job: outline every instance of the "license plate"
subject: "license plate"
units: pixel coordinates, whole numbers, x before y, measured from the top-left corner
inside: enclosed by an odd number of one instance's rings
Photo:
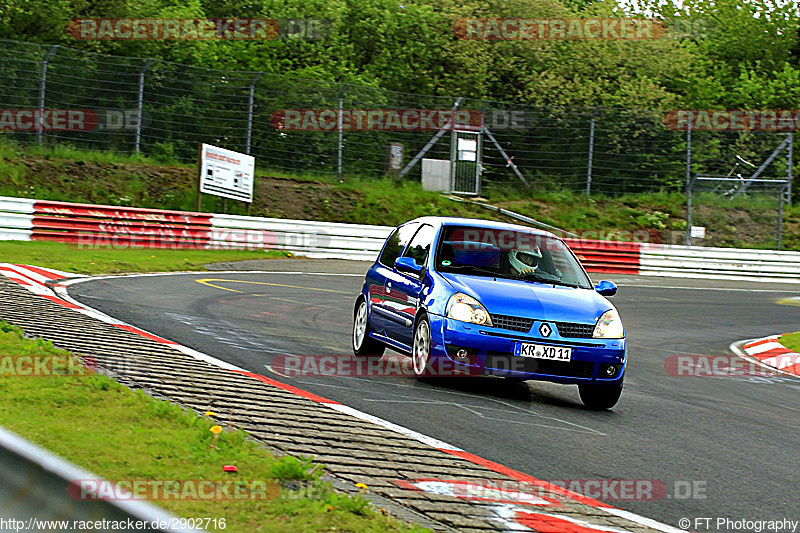
[[[571,361],[572,348],[566,347],[553,346],[527,343],[520,343],[518,346],[518,351],[517,355],[530,358],[551,360],[567,362]]]

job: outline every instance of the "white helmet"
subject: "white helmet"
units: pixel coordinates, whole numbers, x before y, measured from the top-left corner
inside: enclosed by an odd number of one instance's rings
[[[508,257],[510,265],[516,271],[521,274],[525,272],[532,272],[536,270],[542,257],[542,255],[537,245],[536,248],[524,250],[515,249],[510,251]]]

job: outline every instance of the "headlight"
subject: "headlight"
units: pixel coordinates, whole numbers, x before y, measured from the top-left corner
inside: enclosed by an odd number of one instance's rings
[[[462,293],[455,293],[450,299],[447,306],[447,317],[460,321],[490,326],[493,326],[490,315],[481,303],[472,297]]]
[[[597,322],[596,326],[593,333],[593,338],[624,338],[624,330],[623,325],[618,313],[615,309],[610,309],[603,314]]]

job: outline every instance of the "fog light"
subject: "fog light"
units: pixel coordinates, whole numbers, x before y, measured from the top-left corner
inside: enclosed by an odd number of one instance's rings
[[[613,377],[617,372],[617,366],[615,365],[607,365],[605,369],[606,376],[609,377]]]
[[[456,356],[457,358],[462,359],[466,358],[468,355],[468,351],[462,348],[458,350],[457,349]]]

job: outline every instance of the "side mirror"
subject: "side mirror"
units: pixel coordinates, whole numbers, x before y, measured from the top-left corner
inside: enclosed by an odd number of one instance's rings
[[[422,270],[422,266],[417,264],[414,258],[410,257],[398,257],[395,262],[395,268],[398,272],[402,272],[415,274],[419,274]]]
[[[595,287],[596,292],[604,296],[611,296],[615,295],[617,291],[617,287],[615,283],[605,280],[601,280]]]

